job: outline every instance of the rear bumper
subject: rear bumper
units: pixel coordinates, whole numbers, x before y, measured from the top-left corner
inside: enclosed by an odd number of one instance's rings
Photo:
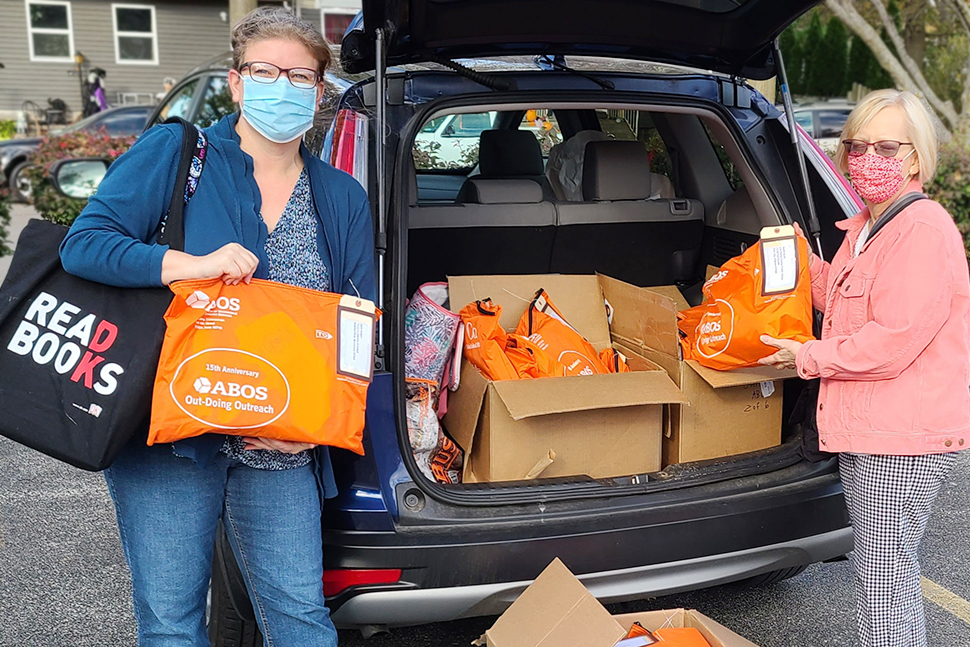
[[[579,579],[601,601],[606,603],[659,596],[731,582],[771,571],[827,560],[844,555],[852,549],[852,529],[846,527],[837,530],[792,541],[741,551],[661,564],[581,575]],[[408,589],[362,592],[342,604],[332,615],[338,625],[374,625],[400,626],[453,620],[457,618],[501,614],[530,583],[530,580],[477,585],[424,589]]]

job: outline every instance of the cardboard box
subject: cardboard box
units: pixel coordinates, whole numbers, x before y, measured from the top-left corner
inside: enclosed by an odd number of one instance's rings
[[[662,368],[642,356],[631,364],[632,373],[491,382],[467,362],[463,362],[460,388],[449,396],[448,411],[442,422],[455,441],[466,450],[463,482],[488,482],[581,475],[604,478],[654,472],[661,468],[661,442],[664,404],[687,401]],[[473,301],[488,298],[502,306],[501,326],[513,331],[537,290],[544,287],[564,316],[599,352],[612,344],[600,282],[596,276],[530,275],[520,276],[449,277],[450,302],[454,311]]]
[[[609,277],[599,276],[606,300],[624,306],[614,308],[611,330],[618,349],[628,355],[639,355],[663,367],[688,400],[688,404],[670,406],[663,442],[663,465],[713,459],[779,446],[781,441],[783,380],[796,376],[795,371],[779,371],[771,367],[746,368],[729,371],[717,371],[702,366],[694,360],[682,361],[676,318],[677,312],[690,307],[675,286],[640,288]]]
[[[712,647],[758,647],[752,643],[695,610],[680,609],[653,611],[612,616],[557,557],[505,612],[476,644],[493,647],[611,647],[624,637],[635,621],[652,631],[665,627],[696,627]]]

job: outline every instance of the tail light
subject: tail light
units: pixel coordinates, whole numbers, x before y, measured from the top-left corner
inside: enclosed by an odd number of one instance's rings
[[[367,190],[368,135],[367,117],[350,109],[343,109],[338,112],[325,141],[322,157],[334,167],[351,174]]]
[[[398,569],[333,569],[324,571],[323,580],[323,588],[325,596],[330,597],[336,595],[353,586],[396,583],[400,581],[402,570]]]

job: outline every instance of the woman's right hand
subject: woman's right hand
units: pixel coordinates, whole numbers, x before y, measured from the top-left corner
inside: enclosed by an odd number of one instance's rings
[[[226,284],[233,285],[243,282],[249,283],[258,265],[258,257],[238,243],[229,243],[209,254],[202,256],[195,256],[174,250],[168,250],[163,258],[162,267],[162,282],[166,285],[179,280],[221,278]]]
[[[796,235],[802,238],[807,240],[807,238],[803,232],[798,222],[793,222],[793,225]]]

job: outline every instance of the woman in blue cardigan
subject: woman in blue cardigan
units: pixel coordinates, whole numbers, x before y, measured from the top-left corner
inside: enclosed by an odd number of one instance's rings
[[[193,198],[186,207],[184,253],[154,243],[153,238],[173,192],[182,134],[179,125],[155,126],[113,165],[61,246],[61,258],[66,271],[105,284],[135,287],[163,286],[177,280],[221,277],[227,284],[263,278],[319,290],[376,298],[373,235],[367,194],[351,176],[332,168],[310,154],[301,143],[323,93],[323,75],[331,59],[330,48],[316,28],[279,8],[263,8],[250,13],[232,28],[233,67],[228,76],[230,91],[242,110],[207,129],[208,149],[204,170]],[[322,593],[321,499],[337,492],[326,446],[211,434],[169,445],[146,446],[140,440],[131,443],[104,474],[116,507],[121,539],[132,576],[134,605],[141,647],[209,646],[205,625],[206,598],[217,523],[222,519],[248,588],[258,622],[268,644],[284,647],[336,646],[338,640]]]

